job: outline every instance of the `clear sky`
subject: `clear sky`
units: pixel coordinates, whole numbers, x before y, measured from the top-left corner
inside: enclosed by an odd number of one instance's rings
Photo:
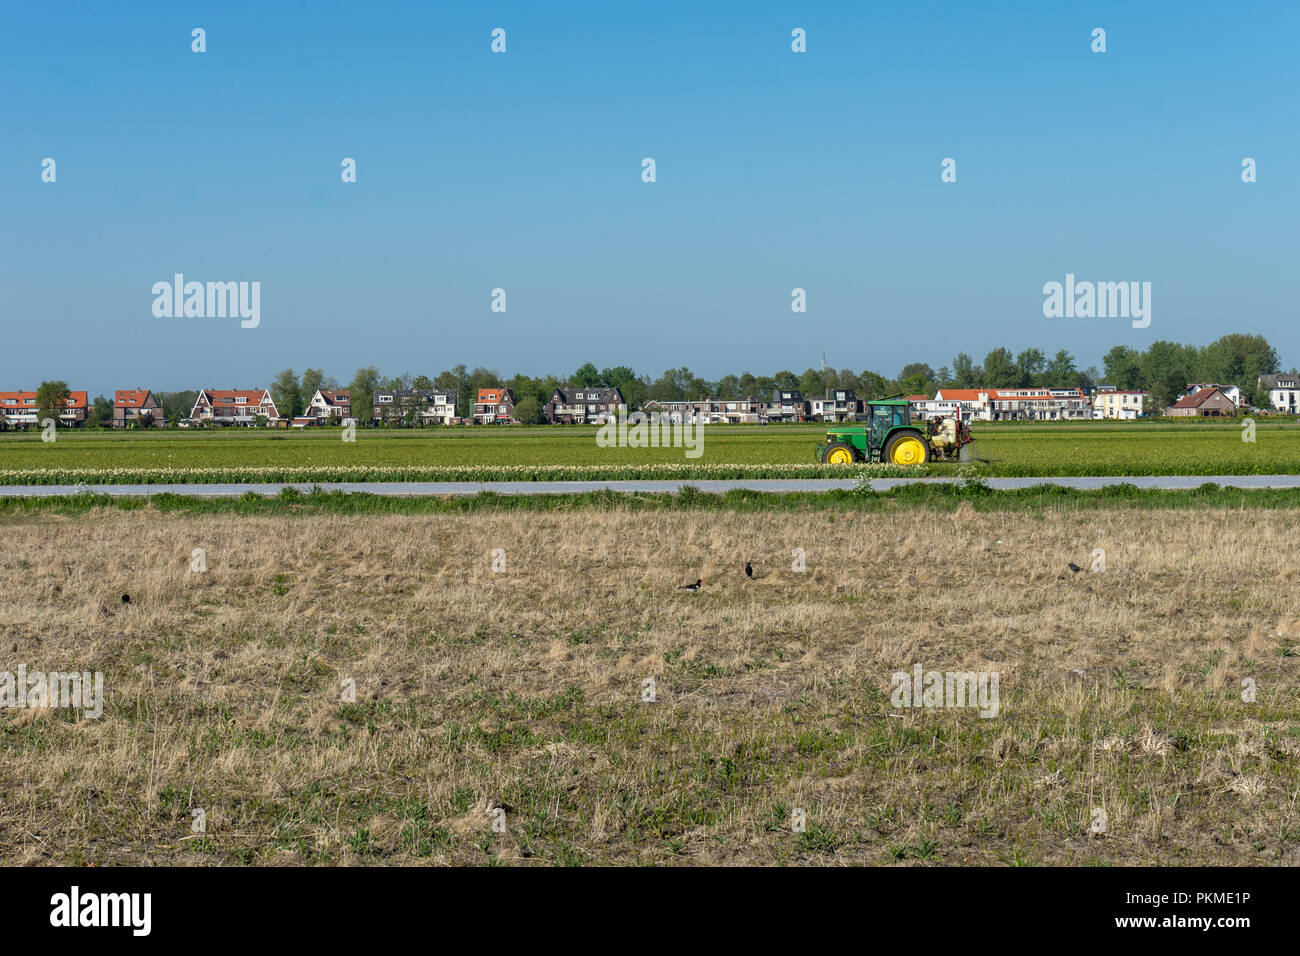
[[[1290,2],[682,3],[9,3],[0,39],[0,389],[59,378],[97,393],[137,385],[161,389],[265,385],[280,368],[318,367],[346,382],[360,364],[429,376],[458,363],[536,374],[623,363],[651,375],[684,364],[705,377],[829,364],[893,375],[909,360],[944,366],[960,350],[980,359],[990,347],[1070,349],[1085,368],[1116,343],[1142,348],[1158,338],[1200,344],[1233,330],[1265,334],[1289,366],[1300,362],[1296,252],[1300,4]],[[1152,282],[1152,324],[1139,330],[1123,319],[1044,318],[1042,285],[1069,272],[1084,280]],[[151,286],[180,272],[189,280],[261,282],[261,326],[243,330],[236,319],[155,318]],[[807,314],[790,312],[792,288],[807,289]],[[342,158],[356,158],[357,183],[340,181]],[[191,53],[192,28],[206,29],[207,53]],[[1242,158],[1256,159],[1258,182],[1241,182]],[[939,181],[944,157],[957,160],[957,182]],[[793,28],[807,30],[807,53],[791,52]],[[492,53],[490,32],[506,29],[507,53]],[[657,182],[642,183],[642,157],[655,158]],[[489,310],[494,287],[506,289],[507,312]],[[1106,53],[1091,52],[1093,28],[1106,29]],[[41,182],[43,158],[56,159],[56,183]]]

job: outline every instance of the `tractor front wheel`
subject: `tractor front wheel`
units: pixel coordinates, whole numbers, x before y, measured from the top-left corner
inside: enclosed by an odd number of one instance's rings
[[[831,442],[825,448],[823,456],[823,463],[834,465],[852,464],[856,461],[856,456],[851,445],[839,442]]]
[[[904,432],[891,438],[884,450],[884,459],[896,465],[921,465],[930,461],[931,451],[929,444],[918,432]]]

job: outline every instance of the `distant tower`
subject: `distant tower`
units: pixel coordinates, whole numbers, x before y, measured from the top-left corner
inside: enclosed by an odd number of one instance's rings
[[[827,352],[823,351],[821,366],[821,370],[824,374],[826,370],[826,353]]]

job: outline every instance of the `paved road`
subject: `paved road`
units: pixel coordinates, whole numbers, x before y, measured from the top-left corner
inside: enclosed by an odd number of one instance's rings
[[[824,491],[855,488],[855,479],[783,479],[779,480],[742,480],[680,481],[658,480],[497,482],[324,483],[315,486],[330,491],[359,492],[385,496],[473,495],[487,490],[499,494],[565,494],[610,489],[622,492],[676,492],[685,484],[713,494],[739,489],[779,493]],[[1208,483],[1241,488],[1300,488],[1300,475],[1256,475],[1252,476],[1217,476],[990,478],[986,480],[991,489],[1006,490],[1053,484],[1071,488],[1092,489],[1127,483],[1143,488],[1166,489],[1189,489]],[[290,486],[308,494],[314,485],[308,483],[244,483],[238,484],[205,484],[0,486],[0,496],[32,497],[70,495],[86,491],[118,497],[138,497],[168,493],[197,497],[233,497],[249,492],[271,496]],[[912,483],[935,484],[954,483],[960,479],[943,477],[935,478],[872,478],[871,488],[878,491]]]

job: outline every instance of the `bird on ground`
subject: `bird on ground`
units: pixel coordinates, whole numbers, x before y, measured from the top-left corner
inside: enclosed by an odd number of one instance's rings
[[[1079,573],[1082,569],[1077,565],[1072,562],[1068,563],[1068,568],[1074,573]]]
[[[690,591],[698,591],[701,587],[703,583],[702,579],[697,579],[695,583],[682,586],[678,589]]]
[[[121,599],[123,604],[126,605],[131,603],[131,599],[129,594],[123,594]]]
[[[747,561],[744,569],[747,577],[752,578],[753,576],[753,571],[751,563]]]

